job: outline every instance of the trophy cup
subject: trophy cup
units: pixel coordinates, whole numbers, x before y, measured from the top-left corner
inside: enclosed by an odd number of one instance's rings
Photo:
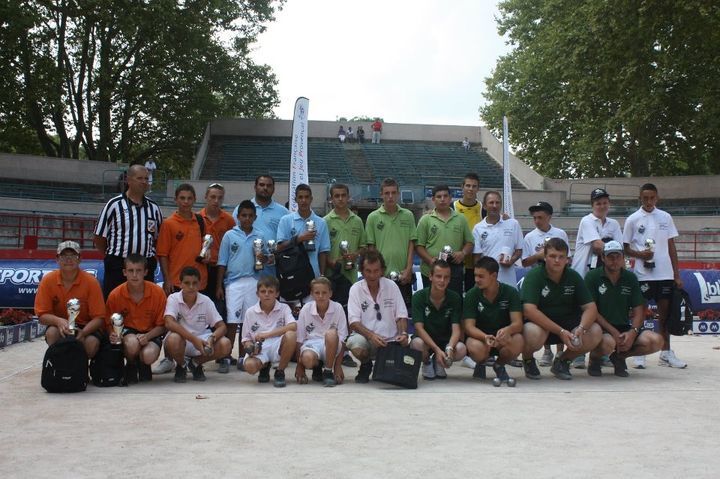
[[[438,259],[444,261],[449,262],[452,254],[453,254],[453,250],[451,246],[450,245],[446,245],[444,246],[443,246],[438,255]]]
[[[343,257],[349,254],[349,242],[346,240],[342,240],[339,245],[340,252]],[[347,270],[352,270],[354,266],[354,262],[350,259],[346,259],[344,263],[344,269]]]
[[[448,345],[445,350],[446,358],[446,367],[449,368],[451,367],[453,363],[454,351],[452,347]]]
[[[255,256],[254,269],[256,271],[261,271],[264,267],[262,260],[259,257],[260,254],[262,254],[263,244],[263,240],[259,238],[253,239],[253,251]]]
[[[316,250],[316,246],[314,238],[306,241],[305,246],[306,250],[309,251],[314,251]],[[316,231],[316,226],[314,221],[312,220],[307,220],[306,223],[307,231],[312,232]]]
[[[110,318],[112,323],[113,331],[117,337],[117,342],[113,343],[118,345],[122,343],[122,335],[124,324],[124,320],[123,316],[119,313],[113,313]]]
[[[68,317],[68,328],[71,335],[75,335],[77,330],[76,324],[76,320],[80,312],[80,301],[76,298],[71,298],[66,304],[67,311]]]
[[[213,344],[214,336],[211,334],[208,338],[206,342],[203,346],[203,352],[205,356],[212,356],[214,351]]]
[[[501,253],[499,259],[499,263],[504,263],[504,262],[509,260],[512,256],[512,251],[510,247],[505,246],[501,248]]]
[[[277,244],[276,240],[270,239],[271,240],[267,240],[267,248],[269,253],[268,256],[268,264],[272,265],[273,264],[275,263],[275,256],[274,256],[277,249]]]
[[[196,258],[196,262],[202,263],[208,252],[213,242],[213,238],[211,234],[206,234],[203,239],[203,243],[202,248],[199,254]]]
[[[391,271],[388,276],[390,280],[395,281],[393,282],[398,283],[400,278],[400,277],[399,273],[395,271]]]
[[[581,336],[577,334],[577,331],[582,327],[580,326],[579,326],[572,331],[572,334],[571,343],[574,347],[578,348],[582,346],[582,340]]]
[[[645,243],[646,251],[649,251],[654,253],[655,245],[655,240],[651,238],[646,238]],[[654,258],[649,258],[651,259],[643,261],[643,266],[648,269],[652,269],[655,268],[656,264],[654,260]]]

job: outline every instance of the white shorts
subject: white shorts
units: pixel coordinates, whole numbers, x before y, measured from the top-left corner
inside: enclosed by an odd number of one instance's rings
[[[375,359],[377,352],[377,347],[363,336],[356,332],[352,332],[348,338],[345,344],[347,349],[351,351],[354,349],[359,349],[368,351],[371,359]]]
[[[280,360],[280,347],[282,339],[282,336],[276,337],[269,338],[263,341],[262,349],[259,355],[254,356],[259,359],[263,364],[270,363],[278,363]]]
[[[189,341],[186,340],[185,356],[190,357],[197,357],[202,355],[202,353],[196,349],[194,345]],[[213,332],[208,330],[201,335],[197,336],[205,342]]]
[[[318,355],[319,359],[325,362],[326,361],[325,342],[324,338],[313,338],[305,341],[302,345],[300,350],[301,354],[306,350],[310,350],[314,352]]]
[[[245,312],[252,306],[258,302],[257,293],[257,279],[250,277],[244,277],[232,282],[225,287],[225,294],[227,313],[227,324],[236,324],[243,323]]]

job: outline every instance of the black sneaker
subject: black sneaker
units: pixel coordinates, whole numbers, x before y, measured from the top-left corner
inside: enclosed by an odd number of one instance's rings
[[[589,376],[598,377],[602,376],[602,360],[598,359],[590,358],[588,364],[587,370]]]
[[[276,369],[274,375],[274,387],[279,388],[286,387],[285,374],[284,370],[278,369]]]
[[[152,371],[151,366],[141,362],[138,365],[138,376],[140,382],[147,382],[152,381]]]
[[[357,367],[357,364],[350,355],[346,353],[343,358],[342,363],[343,366],[350,367],[354,368]]]
[[[563,380],[571,380],[572,376],[569,370],[571,361],[569,360],[560,359],[556,357],[553,362],[551,369],[551,373],[557,378]]]
[[[535,358],[527,359],[527,360],[523,359],[523,367],[525,374],[525,376],[529,379],[537,380],[541,379],[541,374],[539,370]]]
[[[258,382],[261,383],[268,383],[270,380],[270,376],[269,374],[271,366],[270,364],[269,364],[265,366],[259,371],[258,378]]]
[[[371,361],[361,364],[359,368],[358,373],[355,378],[355,382],[358,383],[364,384],[368,383],[373,367],[373,363]]]
[[[186,382],[187,370],[185,366],[178,366],[180,365],[176,366],[175,371],[174,382],[179,383],[184,383]]]
[[[614,367],[614,374],[619,377],[628,377],[629,375],[627,371],[627,367],[625,359],[619,358],[614,351],[609,357]]]
[[[229,358],[225,358],[221,359],[217,369],[218,373],[222,374],[226,374],[229,373],[229,369],[231,364]]]
[[[497,378],[501,380],[503,382],[507,382],[509,378],[509,376],[504,365],[501,365],[497,363],[493,364],[493,369],[495,373]]]
[[[204,370],[202,365],[196,365],[192,358],[188,363],[188,367],[192,374],[194,381],[206,381],[206,378],[204,374]]]
[[[333,371],[329,369],[325,369],[322,373],[324,386],[327,387],[333,387],[337,384],[335,380]]]
[[[137,365],[135,361],[127,361],[124,371],[124,377],[126,385],[133,384],[138,384],[138,369]]]
[[[319,361],[319,362],[318,366],[314,367],[312,370],[312,381],[317,382],[322,382],[323,380],[323,365],[324,367],[323,361]]]
[[[486,379],[486,367],[484,363],[476,363],[476,365],[473,371],[473,373],[472,377],[476,379]]]

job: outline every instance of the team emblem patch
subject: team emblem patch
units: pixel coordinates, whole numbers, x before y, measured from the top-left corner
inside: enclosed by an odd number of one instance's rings
[[[437,225],[433,225],[430,229],[430,230],[432,234],[436,234],[438,230]]]
[[[178,231],[178,232],[175,237],[177,241],[181,241],[184,237],[184,233],[182,231]]]
[[[430,310],[429,306],[426,306],[424,311],[425,315],[425,316],[429,316],[430,312]]]
[[[147,222],[147,228],[148,232],[153,233],[155,233],[156,232],[157,224],[155,220],[149,219]]]
[[[641,235],[642,234],[645,232],[645,227],[644,225],[640,225],[639,229],[638,227],[638,231]]]
[[[606,285],[603,282],[598,288],[598,292],[602,295],[603,295],[606,293],[607,289]]]
[[[549,290],[548,286],[546,286],[542,289],[541,294],[543,297],[547,297],[550,292],[550,288]]]
[[[256,322],[252,325],[251,330],[254,334],[259,328],[259,324]]]
[[[234,242],[231,246],[231,251],[232,253],[236,253],[238,251],[239,247],[238,243]]]
[[[333,229],[330,230],[329,235],[332,239],[333,238],[337,235],[337,230],[333,228]]]
[[[277,321],[275,326],[278,327],[284,327],[285,325],[285,320],[286,319],[282,318]]]
[[[643,293],[647,292],[650,288],[649,284],[647,283],[642,283],[640,287],[640,288]]]
[[[485,308],[482,302],[479,302],[477,308],[478,312],[483,312]]]
[[[311,323],[307,325],[305,329],[308,334],[312,333],[314,331],[315,327],[314,323]]]
[[[361,308],[364,313],[367,309],[368,309],[369,305],[366,300],[361,304]]]
[[[385,225],[384,226],[384,221],[383,223],[382,221],[377,224],[377,228],[378,230],[382,230],[383,229]]]
[[[481,238],[483,241],[487,239],[488,235],[488,233],[489,232],[485,231],[481,234]]]

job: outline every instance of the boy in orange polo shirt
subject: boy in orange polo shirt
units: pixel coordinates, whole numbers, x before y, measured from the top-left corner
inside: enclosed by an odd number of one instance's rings
[[[107,301],[106,327],[109,333],[111,342],[116,344],[121,340],[126,360],[125,377],[128,384],[152,380],[151,366],[159,356],[163,338],[166,331],[164,324],[164,313],[166,305],[166,296],[161,287],[144,279],[147,271],[147,259],[139,254],[131,254],[125,259],[123,273],[127,281],[114,289],[110,294]],[[116,337],[110,318],[116,312],[123,316],[123,329],[121,338]]]
[[[57,250],[57,261],[60,268],[43,276],[36,294],[34,308],[41,324],[48,326],[45,337],[48,346],[52,344],[70,333],[66,303],[71,299],[75,298],[80,301],[80,312],[76,319],[76,339],[82,342],[89,358],[93,358],[98,351],[102,338],[105,309],[101,287],[95,277],[79,268],[81,260],[79,244],[73,241],[64,241],[59,244]]]

